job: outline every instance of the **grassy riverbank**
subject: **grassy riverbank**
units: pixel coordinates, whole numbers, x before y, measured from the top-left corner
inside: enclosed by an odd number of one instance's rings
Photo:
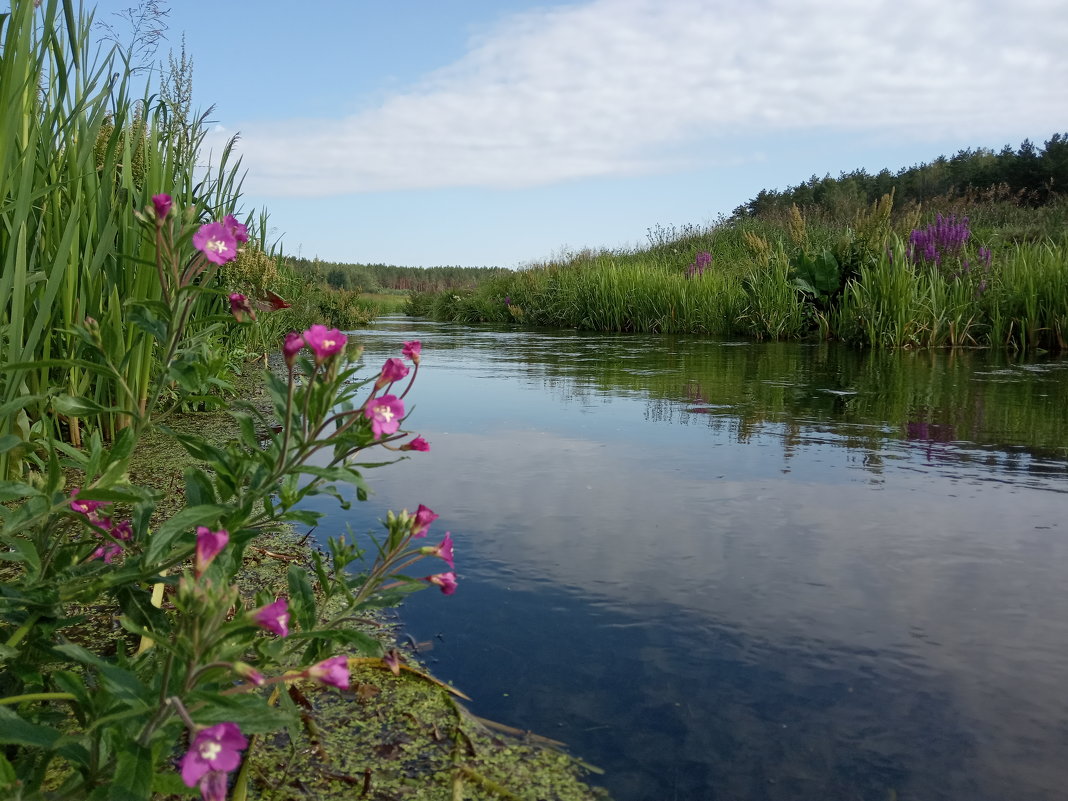
[[[896,205],[891,193],[872,203],[833,209],[822,205],[777,207],[756,216],[739,214],[704,228],[654,229],[645,248],[580,252],[489,278],[474,289],[412,294],[406,311],[444,321],[506,323],[612,332],[681,333],[748,336],[757,339],[834,339],[873,347],[932,347],[951,346],[1060,350],[1068,349],[1068,199],[1052,197],[1039,208],[1000,194],[965,193]]]
[[[328,692],[313,682],[296,687],[287,700],[303,708],[301,730],[254,741],[248,752],[247,769],[239,782],[247,782],[247,798],[267,801],[367,799],[501,799],[591,801],[608,797],[582,782],[587,768],[560,749],[562,745],[530,733],[512,732],[471,715],[461,703],[461,696],[423,671],[418,654],[409,646],[395,644],[396,618],[382,617],[356,625],[388,646],[401,648],[408,667],[395,677],[380,658],[360,658],[353,665],[350,692]],[[306,538],[287,528],[261,538],[248,550],[238,582],[247,598],[262,590],[284,595],[290,564],[312,571],[311,548]],[[151,435],[143,440],[131,459],[130,478],[176,499],[185,468],[202,466],[171,438]],[[224,447],[236,434],[236,422],[225,409],[182,415],[171,423],[176,430],[197,430]],[[234,381],[237,394],[268,413],[270,404],[257,370],[251,369]],[[158,523],[180,510],[180,503],[172,508],[160,507]],[[94,636],[118,637],[91,626]],[[175,793],[183,791],[176,774],[172,779]],[[476,698],[478,688],[464,688]],[[129,648],[137,643],[127,635]]]

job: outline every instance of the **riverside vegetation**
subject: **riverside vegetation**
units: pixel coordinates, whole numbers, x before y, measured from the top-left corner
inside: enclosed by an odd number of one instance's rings
[[[1028,350],[1064,350],[1068,341],[1068,198],[1053,191],[1068,185],[1068,139],[1057,134],[1040,151],[1026,141],[1018,152],[969,151],[892,175],[886,170],[873,177],[861,172],[810,182],[782,193],[765,193],[709,227],[654,228],[647,247],[633,250],[588,250],[483,279],[476,288],[412,293],[406,311],[444,321],[508,323],[600,331],[742,335],[760,339],[824,338],[875,347],[981,346]]]
[[[377,447],[393,459],[430,448],[402,427],[421,358],[421,344],[411,340],[380,368],[365,375],[356,350],[336,326],[367,318],[355,296],[326,286],[296,295],[297,277],[266,245],[266,214],[239,220],[240,173],[229,146],[206,172],[196,165],[206,117],[190,118],[181,98],[189,75],[172,75],[174,91],[133,99],[129,64],[117,50],[90,56],[91,17],[70,0],[15,3],[0,19],[0,259],[0,668],[0,796],[12,799],[278,798],[344,796],[358,782],[365,797],[590,797],[568,758],[520,755],[502,748],[449,699],[454,694],[366,628],[374,610],[397,604],[413,590],[435,586],[448,596],[456,589],[451,536],[423,545],[436,514],[424,506],[387,515],[381,536],[331,536],[322,552],[300,546],[286,525],[314,526],[318,516],[301,502],[322,493],[347,501],[338,488],[349,484],[363,500],[367,451]],[[263,373],[263,403],[234,399],[233,370],[280,347],[284,368]],[[234,432],[222,437],[181,416],[231,406]],[[409,684],[382,684],[373,678],[383,673],[400,680],[414,677],[448,707],[434,706]],[[187,464],[173,484],[165,464],[184,449]],[[353,740],[378,742],[391,756],[367,749],[349,752]],[[534,773],[508,770],[519,757],[535,766]],[[134,482],[150,471],[168,478]],[[373,725],[359,715],[376,708]],[[368,707],[376,694],[392,700]],[[411,570],[426,559],[436,568]],[[297,753],[310,748],[314,765]]]

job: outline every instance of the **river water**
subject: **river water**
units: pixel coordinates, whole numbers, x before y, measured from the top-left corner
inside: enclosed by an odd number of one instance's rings
[[[330,514],[319,532],[366,531],[388,510],[425,504],[440,514],[428,541],[453,532],[460,586],[451,598],[430,589],[407,600],[402,617],[413,639],[434,643],[426,658],[435,674],[468,692],[478,715],[568,743],[571,752],[606,771],[593,779],[620,801],[691,799],[1054,801],[1068,793],[1068,360],[968,352],[862,352],[832,344],[754,343],[687,337],[497,330],[393,317],[356,334],[372,371],[411,338],[424,342],[408,427],[430,441],[432,451],[366,475],[375,493],[368,502]]]

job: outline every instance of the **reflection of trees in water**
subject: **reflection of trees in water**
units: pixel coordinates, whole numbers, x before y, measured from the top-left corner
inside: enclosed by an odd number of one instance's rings
[[[992,450],[998,463],[1027,471],[1029,461],[1068,458],[1068,419],[1058,398],[1068,397],[1068,360],[1022,363],[1005,354],[970,351],[914,352],[859,351],[827,343],[807,346],[793,343],[731,344],[664,338],[626,337],[612,338],[519,343],[513,356],[524,362],[525,370],[565,403],[607,404],[620,395],[646,399],[645,416],[650,421],[707,427],[744,444],[759,436],[780,437],[787,458],[806,444],[818,443],[862,452],[865,466],[878,470],[886,450],[913,444],[928,462],[988,462]]]

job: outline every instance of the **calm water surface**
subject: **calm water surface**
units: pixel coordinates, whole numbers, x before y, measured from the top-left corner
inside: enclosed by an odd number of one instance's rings
[[[692,337],[606,336],[573,332],[504,331],[388,318],[358,337],[374,370],[407,339],[422,339],[424,356],[409,426],[430,440],[432,451],[368,476],[376,495],[347,513],[335,511],[319,531],[368,530],[387,510],[425,504],[441,514],[430,539],[453,532],[461,584],[454,597],[423,591],[407,602],[402,617],[415,640],[432,640],[431,668],[475,698],[475,714],[567,742],[575,754],[607,771],[596,779],[620,801],[691,799],[1054,801],[1068,796],[1068,362],[971,353],[862,353],[835,346],[725,342]]]

